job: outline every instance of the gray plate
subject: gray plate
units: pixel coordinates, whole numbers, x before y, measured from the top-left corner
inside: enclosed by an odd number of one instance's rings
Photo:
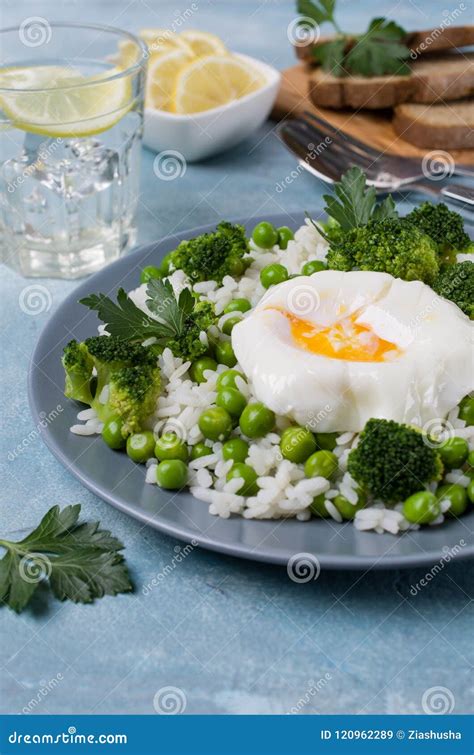
[[[145,467],[133,463],[127,456],[110,450],[99,436],[78,436],[68,432],[81,406],[63,398],[64,377],[60,359],[64,345],[73,337],[81,340],[96,333],[98,322],[96,315],[77,303],[81,297],[94,292],[113,294],[122,285],[127,291],[139,285],[140,268],[157,262],[181,240],[215,228],[207,225],[143,247],[119,260],[80,284],[56,311],[41,334],[31,361],[29,377],[29,399],[34,422],[43,424],[42,437],[49,448],[62,464],[90,490],[117,508],[161,531],[185,541],[194,540],[205,548],[253,560],[284,564],[297,553],[311,553],[317,556],[322,568],[335,569],[399,568],[433,564],[454,547],[460,559],[474,555],[472,532],[474,511],[460,520],[449,521],[440,527],[430,527],[399,536],[360,533],[349,523],[339,525],[333,521],[313,519],[305,523],[294,520],[274,521],[253,521],[235,517],[226,520],[208,515],[206,504],[195,499],[187,492],[174,494],[144,483]],[[40,422],[59,405],[63,409],[52,422]],[[287,224],[287,216],[279,215],[267,218],[277,226]],[[249,232],[258,219],[253,219],[247,226]],[[297,218],[297,223],[304,223],[302,212]]]

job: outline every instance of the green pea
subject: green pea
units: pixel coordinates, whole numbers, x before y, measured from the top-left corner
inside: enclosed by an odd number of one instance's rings
[[[295,463],[303,463],[316,451],[316,442],[312,433],[307,428],[296,426],[294,427],[289,427],[283,431],[280,443],[280,449],[283,457]]]
[[[326,450],[315,451],[306,461],[305,466],[305,473],[307,477],[312,477],[321,476],[330,479],[338,469],[338,460],[334,453]]]
[[[464,463],[468,457],[469,449],[468,445],[465,439],[458,437],[450,437],[438,447],[438,451],[445,466],[452,468],[460,468]]]
[[[450,503],[450,507],[446,512],[447,515],[459,517],[464,513],[467,507],[467,492],[460,484],[447,484],[445,485],[439,486],[436,492],[436,496],[439,501],[448,500]]]
[[[165,256],[162,261],[159,268],[162,276],[165,277],[169,275],[170,274],[171,262],[171,252]]]
[[[227,474],[227,481],[237,478],[243,478],[243,485],[237,490],[237,494],[248,496],[252,496],[257,494],[259,490],[257,483],[256,483],[258,476],[254,469],[248,465],[243,463],[238,462],[233,465],[231,469]]]
[[[162,272],[158,267],[154,266],[147,266],[142,269],[140,276],[140,281],[142,284],[148,282],[153,279],[162,278]]]
[[[403,505],[403,514],[409,522],[420,524],[428,524],[436,519],[440,515],[441,511],[439,502],[435,495],[428,491],[419,491],[406,499]]]
[[[314,515],[322,518],[326,518],[330,516],[329,512],[327,510],[325,505],[326,501],[324,493],[315,497],[310,505],[310,509]]]
[[[474,397],[467,396],[462,399],[460,405],[459,418],[465,421],[466,425],[470,426],[474,425]]]
[[[255,402],[247,405],[241,414],[239,424],[243,434],[250,438],[256,438],[263,437],[273,429],[275,424],[275,417],[274,412],[267,408],[263,403]]]
[[[474,503],[474,479],[473,477],[468,484],[467,489],[467,495],[471,503]]]
[[[233,277],[237,277],[243,274],[246,268],[246,264],[244,260],[240,257],[230,257],[227,262],[228,270],[229,274]]]
[[[113,417],[106,422],[105,423],[101,433],[103,439],[110,448],[115,450],[119,450],[124,448],[126,444],[126,441],[122,433],[123,424],[121,420]]]
[[[200,417],[198,422],[200,430],[206,438],[215,441],[223,441],[228,438],[233,428],[232,418],[228,411],[221,407],[211,407],[203,412]]]
[[[232,417],[240,417],[241,414],[247,403],[244,395],[235,388],[221,388],[217,393],[216,402],[217,406],[227,410]]]
[[[138,463],[145,463],[146,461],[154,456],[155,439],[152,431],[144,431],[143,432],[132,434],[127,438],[126,449],[128,456],[134,461]]]
[[[188,450],[186,444],[173,432],[166,432],[157,439],[155,446],[155,457],[160,460],[173,460],[178,459],[184,462],[188,460]]]
[[[220,364],[224,364],[228,367],[234,367],[237,363],[237,358],[234,353],[234,350],[230,341],[220,341],[216,344],[215,351],[215,355],[217,360]]]
[[[233,350],[232,345],[229,341],[221,341],[216,344],[215,349],[215,356],[219,364],[223,364],[229,367],[233,367],[238,363]]]
[[[208,447],[204,442],[198,442],[191,448],[191,452],[190,456],[191,460],[193,460],[212,454],[212,449]]]
[[[251,304],[249,300],[245,298],[236,298],[229,303],[224,309],[224,315],[233,312],[241,312],[243,313],[251,309]]]
[[[474,450],[469,452],[467,460],[468,465],[472,468],[474,468]]]
[[[288,271],[284,266],[278,263],[274,263],[263,268],[260,273],[260,280],[264,288],[267,289],[273,285],[281,283],[288,279]]]
[[[336,441],[339,433],[334,432],[332,433],[316,433],[315,437],[318,448],[325,450],[332,451],[337,445]]]
[[[306,262],[302,269],[302,275],[309,276],[317,272],[327,270],[327,264],[320,260],[313,260]]]
[[[237,377],[241,377],[245,381],[245,376],[240,372],[233,369],[229,369],[221,373],[218,378],[216,384],[218,389],[230,387],[233,388],[237,388],[235,381]]]
[[[258,247],[265,249],[271,249],[278,241],[278,233],[274,226],[270,222],[263,221],[255,226],[252,233],[252,239]]]
[[[340,494],[334,498],[332,502],[344,520],[350,521],[354,519],[356,512],[364,507],[366,503],[366,497],[359,489],[358,494],[358,499],[356,504],[352,504],[346,497]]]
[[[189,369],[189,373],[192,380],[200,384],[206,382],[206,379],[203,373],[207,370],[211,370],[215,371],[217,368],[217,362],[212,358],[207,356],[203,356],[192,363]]]
[[[181,489],[186,484],[188,471],[186,465],[182,460],[176,459],[162,460],[157,466],[156,475],[157,483],[163,488],[173,490]]]
[[[222,447],[222,453],[224,460],[231,460],[235,462],[244,462],[248,456],[249,444],[241,438],[232,438],[224,443]]]
[[[282,226],[277,229],[278,237],[278,244],[281,249],[286,250],[288,245],[289,241],[294,239],[294,233],[290,228],[286,226]]]
[[[239,315],[234,315],[228,318],[222,325],[222,332],[227,335],[230,335],[235,325],[242,321],[242,317]]]

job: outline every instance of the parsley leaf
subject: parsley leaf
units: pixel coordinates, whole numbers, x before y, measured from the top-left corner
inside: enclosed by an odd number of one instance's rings
[[[57,506],[52,507],[43,518],[37,528],[18,543],[0,539],[0,546],[8,551],[0,561],[0,602],[19,613],[26,607],[41,582],[47,581],[54,595],[61,600],[68,599],[77,603],[90,603],[96,598],[130,591],[132,586],[123,556],[118,552],[124,548],[123,544],[108,531],[100,529],[100,522],[78,523],[81,507],[79,503],[61,509]]]
[[[147,305],[155,318],[142,311],[132,300],[123,289],[119,289],[116,304],[104,294],[93,294],[80,300],[87,308],[98,311],[98,316],[105,324],[109,334],[130,341],[145,340],[154,336],[160,344],[166,344],[170,338],[179,338],[184,332],[186,317],[192,313],[195,301],[190,291],[185,287],[177,299],[169,281],[164,282],[160,279],[152,279],[147,285]]]
[[[117,294],[117,304],[103,293],[93,294],[81,299],[80,303],[97,312],[99,317],[106,325],[108,332],[112,335],[131,341],[144,340],[148,337],[162,335],[162,327],[159,323],[137,307],[122,287]]]
[[[330,23],[337,34],[336,38],[316,43],[312,50],[313,57],[325,70],[337,77],[351,74],[370,77],[389,74],[408,75],[411,71],[409,65],[405,62],[410,56],[410,51],[405,42],[407,32],[395,22],[381,17],[374,18],[370,23],[366,32],[360,35],[347,34],[342,31],[334,17],[335,0],[297,0],[297,11],[302,15],[301,24],[307,24],[310,18],[318,25]]]
[[[356,42],[347,55],[343,66],[352,74],[357,74],[363,76],[380,76],[388,74],[406,75],[410,73],[410,67],[404,61],[411,56],[408,48],[403,42],[405,31],[394,22],[383,18],[377,18],[372,20],[366,33],[358,37]]]
[[[316,61],[322,65],[323,70],[330,72],[334,76],[339,77],[345,74],[343,64],[345,56],[346,40],[345,36],[319,43],[313,50],[313,56]]]
[[[335,4],[335,0],[298,0],[297,5],[297,12],[308,18],[313,19],[317,24],[321,24],[327,21],[332,22],[334,21],[333,17]]]
[[[390,195],[377,207],[376,202],[376,192],[374,187],[366,187],[366,175],[357,167],[352,167],[342,176],[340,181],[334,185],[334,192],[336,196],[330,195],[322,195],[326,203],[325,209],[326,213],[337,221],[342,231],[347,231],[355,227],[366,225],[371,219],[376,220],[397,217],[394,200]]]
[[[183,331],[186,316],[193,311],[195,300],[188,288],[183,288],[177,300],[170,281],[163,282],[161,279],[153,279],[149,281],[147,288],[147,305],[150,310],[169,331],[169,337],[178,337]]]

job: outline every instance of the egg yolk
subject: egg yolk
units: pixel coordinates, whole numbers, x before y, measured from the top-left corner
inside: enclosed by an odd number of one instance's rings
[[[396,345],[377,336],[369,327],[355,322],[360,313],[356,313],[340,320],[327,327],[319,327],[311,322],[296,316],[284,310],[279,310],[290,322],[292,338],[298,346],[310,352],[334,359],[364,362],[379,362],[388,361],[395,357],[400,355],[401,351]]]

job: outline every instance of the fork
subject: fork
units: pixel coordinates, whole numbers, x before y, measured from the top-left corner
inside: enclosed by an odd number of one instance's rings
[[[299,123],[306,125],[310,130],[312,127],[316,136],[326,135],[337,141],[344,140],[346,147],[350,149],[373,162],[377,160],[382,172],[392,173],[403,180],[412,180],[429,178],[423,170],[423,162],[414,157],[405,157],[386,152],[379,153],[374,148],[342,130],[335,127],[324,119],[309,111],[304,111],[305,119],[298,119]],[[449,166],[451,175],[474,177],[474,167],[453,162]],[[430,175],[436,178],[442,171],[431,170]]]
[[[436,196],[442,195],[448,200],[460,201],[474,206],[474,190],[462,185],[451,184],[444,187],[436,186],[432,183],[420,183],[419,178],[427,178],[418,170],[414,176],[412,160],[405,158],[400,158],[401,171],[393,172],[393,166],[399,163],[399,158],[393,155],[389,158],[390,166],[379,153],[358,140],[330,127],[331,134],[326,133],[316,126],[300,119],[294,119],[281,125],[278,130],[278,134],[287,148],[297,155],[301,165],[311,173],[326,182],[331,184],[339,180],[342,174],[352,165],[357,165],[365,172],[368,184],[374,186],[379,193],[387,193],[402,189],[418,191]],[[468,166],[461,166],[461,170],[470,170]],[[316,122],[321,120],[314,116]],[[364,147],[364,153],[359,145]]]

